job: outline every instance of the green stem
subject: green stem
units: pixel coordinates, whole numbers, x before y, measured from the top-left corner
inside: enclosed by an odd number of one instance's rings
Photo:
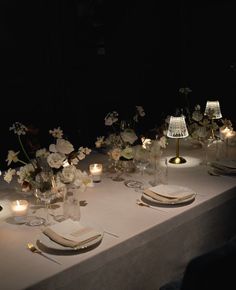
[[[22,160],[18,159],[18,162],[20,162],[25,165],[27,165],[27,163]]]
[[[35,167],[30,158],[25,149],[21,140],[20,135],[18,135],[18,139],[23,152],[24,153],[26,157],[33,166],[35,169]],[[27,164],[27,163],[21,161],[22,163]]]

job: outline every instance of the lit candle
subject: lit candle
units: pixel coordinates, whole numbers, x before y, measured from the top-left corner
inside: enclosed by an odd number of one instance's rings
[[[101,180],[102,168],[103,170],[102,164],[98,164],[96,163],[94,164],[90,164],[89,169],[93,179],[93,182],[100,182]]]
[[[227,137],[225,138],[231,138],[235,136],[235,131],[231,130],[227,132],[225,136]]]
[[[227,136],[232,130],[230,128],[226,127],[225,128],[220,130],[221,137],[224,141],[228,136]]]
[[[16,200],[11,203],[11,209],[15,218],[16,221],[19,222],[25,222],[29,204],[28,201],[24,200]]]

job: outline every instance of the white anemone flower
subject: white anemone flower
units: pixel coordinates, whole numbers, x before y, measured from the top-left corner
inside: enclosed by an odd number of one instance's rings
[[[69,183],[73,182],[75,178],[76,171],[76,167],[72,165],[64,167],[61,173],[61,178],[62,182]]]
[[[51,153],[47,158],[48,163],[50,167],[58,169],[63,166],[64,162],[64,161],[66,158],[67,157],[63,154],[57,153]]]
[[[122,132],[121,131],[121,136],[122,140],[126,143],[128,143],[132,145],[138,138],[133,129],[128,128],[126,129]]]
[[[63,132],[60,127],[56,128],[52,129],[54,130],[49,130],[49,133],[55,138],[62,138],[63,136]]]
[[[16,173],[16,170],[14,169],[9,168],[8,171],[5,172],[4,176],[4,180],[8,183],[10,183],[11,182],[13,177]]]
[[[34,172],[34,168],[32,164],[30,163],[24,166],[20,167],[19,171],[18,171],[15,173],[19,176],[18,181],[18,183],[22,184],[25,181],[30,182],[32,179],[32,173]]]
[[[49,151],[55,153],[70,154],[73,150],[74,152],[74,148],[72,144],[68,141],[64,139],[57,139],[57,140],[56,144],[51,144],[49,147]]]
[[[9,163],[7,163],[8,167],[13,161],[15,163],[19,161],[18,156],[17,156],[20,152],[21,151],[16,152],[12,150],[10,150],[9,149],[8,154],[6,161]]]
[[[74,185],[75,185],[79,187],[81,191],[85,191],[87,188],[88,187],[92,187],[94,186],[92,177],[89,176],[86,171],[82,171],[78,169],[76,171],[76,174],[74,182],[73,181]]]
[[[47,148],[43,148],[41,149],[40,149],[36,151],[36,155],[34,156],[39,157],[45,157],[46,158],[50,153],[45,149]]]

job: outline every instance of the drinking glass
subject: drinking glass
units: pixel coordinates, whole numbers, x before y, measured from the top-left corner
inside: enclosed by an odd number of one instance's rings
[[[46,224],[50,224],[49,217],[49,206],[52,200],[54,200],[56,197],[56,193],[54,189],[53,191],[53,179],[54,177],[52,171],[41,171],[36,177],[36,183],[37,185],[34,191],[34,196],[43,203],[45,208],[46,214]]]

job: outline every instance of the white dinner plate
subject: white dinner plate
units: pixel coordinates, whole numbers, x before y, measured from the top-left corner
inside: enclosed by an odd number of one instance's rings
[[[100,234],[100,236],[93,240],[87,243],[82,245],[81,247],[77,247],[76,249],[71,247],[66,247],[55,242],[49,238],[49,237],[42,233],[40,233],[37,239],[37,243],[38,242],[47,248],[51,250],[64,251],[77,251],[82,249],[86,249],[91,247],[95,245],[100,242],[103,238],[104,232],[101,228],[96,226],[96,227],[93,228]],[[86,224],[86,225],[82,224],[85,226],[89,226]],[[90,227],[92,226],[90,225],[89,225]]]
[[[184,198],[179,198],[181,199],[175,198],[177,199],[171,199],[171,198],[167,200],[166,199],[164,200],[160,195],[160,199],[157,194],[155,199],[148,195],[144,193],[142,195],[143,198],[151,202],[156,204],[171,205],[175,205],[188,203],[194,201],[195,197],[196,197],[196,193],[192,190],[186,187],[174,185],[169,185],[170,189],[173,193],[173,189],[177,191],[175,192],[187,192],[191,194],[192,192],[192,195],[188,197]]]

